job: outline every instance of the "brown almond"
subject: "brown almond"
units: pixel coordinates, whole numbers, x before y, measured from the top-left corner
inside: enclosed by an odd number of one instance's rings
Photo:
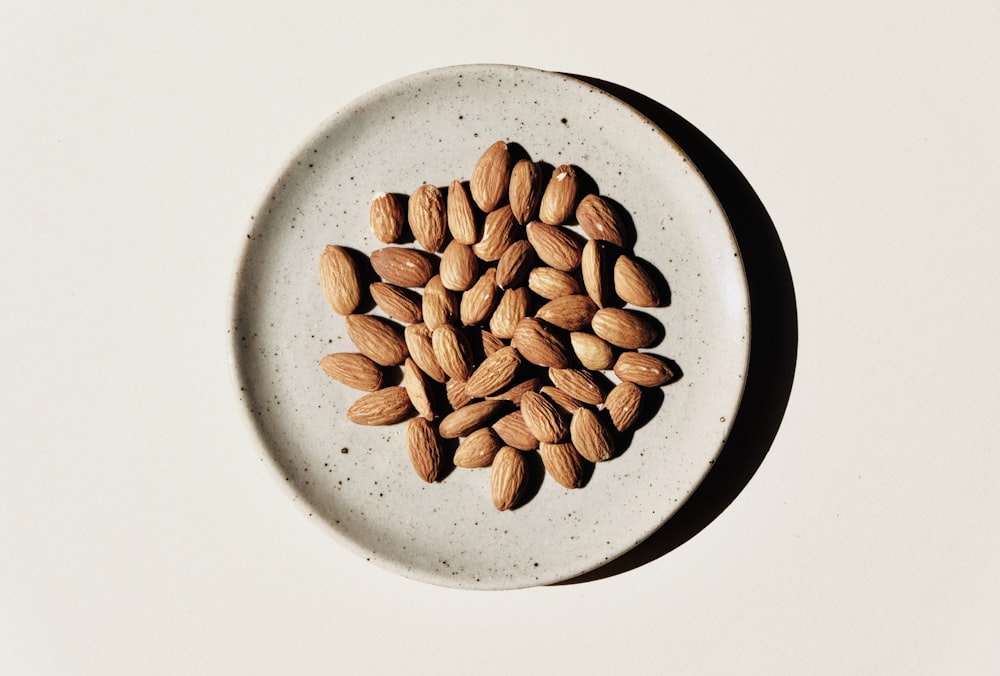
[[[529,289],[523,287],[509,288],[505,291],[491,317],[489,323],[491,332],[500,339],[510,339],[513,335],[517,323],[528,315],[531,301]]]
[[[465,334],[455,326],[448,324],[443,324],[432,331],[432,344],[435,356],[442,369],[449,377],[467,381],[471,375],[473,361],[471,347]]]
[[[490,482],[492,503],[498,511],[505,511],[517,505],[523,494],[527,473],[527,467],[526,462],[521,452],[509,446],[504,446],[498,450],[492,462]]]
[[[446,397],[453,411],[461,408],[472,402],[474,399],[465,392],[466,381],[452,378],[447,380],[445,384],[446,388]]]
[[[542,386],[539,391],[547,397],[558,407],[564,412],[570,416],[579,408],[584,406],[584,404],[564,391],[552,385]]]
[[[584,367],[593,370],[604,370],[611,369],[615,360],[615,353],[611,346],[604,340],[590,333],[575,331],[570,334],[570,341],[572,349],[578,360]]]
[[[524,421],[522,412],[518,410],[499,418],[491,427],[506,444],[518,449],[526,451],[536,449],[539,441],[530,431]]]
[[[319,270],[323,292],[330,307],[337,313],[343,315],[349,315],[355,311],[361,299],[361,290],[358,272],[355,264],[350,254],[340,246],[327,245],[322,252]]]
[[[565,272],[574,270],[580,266],[584,242],[574,233],[563,227],[549,224],[539,221],[531,221],[525,228],[526,235],[534,250],[537,258],[549,266]]]
[[[496,277],[497,285],[504,289],[521,285],[526,281],[534,263],[534,251],[529,241],[525,240],[518,240],[509,246],[499,259],[496,270]]]
[[[507,144],[502,141],[496,141],[483,152],[474,167],[470,182],[470,191],[473,199],[480,209],[486,212],[496,209],[508,195],[509,185],[513,162]]]
[[[491,400],[470,403],[450,413],[440,421],[438,430],[441,437],[449,439],[467,436],[476,429],[487,426],[503,413],[508,407],[507,402]]]
[[[535,392],[527,392],[522,397],[520,410],[525,424],[533,436],[541,442],[554,443],[561,442],[568,432],[568,427],[561,411],[554,403],[542,394]]]
[[[476,216],[472,204],[464,185],[455,179],[449,186],[447,197],[447,224],[454,240],[470,246],[478,241],[478,230]]]
[[[515,348],[509,346],[496,351],[484,360],[475,370],[469,378],[465,385],[466,394],[474,398],[480,398],[492,394],[505,388],[511,384],[521,363],[521,357]]]
[[[418,323],[422,321],[421,301],[419,295],[408,289],[383,282],[374,282],[369,287],[370,294],[378,307],[390,317],[407,324]]]
[[[641,388],[631,382],[623,381],[617,385],[610,391],[605,399],[604,408],[610,416],[613,425],[617,431],[621,432],[631,427],[636,421],[641,413],[642,397]]]
[[[426,375],[417,365],[412,358],[407,358],[404,363],[403,370],[403,385],[407,392],[414,408],[420,415],[428,420],[434,420],[434,408],[428,388],[428,379]]]
[[[481,324],[490,316],[499,300],[502,292],[496,283],[496,272],[495,268],[489,268],[472,287],[463,293],[460,303],[460,316],[462,324],[469,326]]]
[[[609,201],[602,197],[594,194],[589,194],[582,198],[576,209],[576,220],[590,239],[607,241],[617,246],[624,247],[628,244],[624,222],[617,210]]]
[[[406,196],[393,193],[381,193],[374,196],[370,204],[369,215],[370,226],[376,238],[385,243],[393,243],[399,240],[403,232],[406,219]]]
[[[550,443],[540,442],[539,447],[540,456],[547,473],[558,483],[564,487],[570,489],[580,488],[583,484],[583,460],[571,442],[557,443]]]
[[[538,309],[535,316],[553,325],[568,331],[577,331],[588,325],[597,309],[596,305],[588,296],[580,295],[570,295],[551,300]]]
[[[574,212],[577,203],[578,181],[575,170],[571,165],[564,164],[555,168],[542,196],[539,209],[539,217],[541,221],[551,225],[558,225],[566,222]]]
[[[528,317],[519,321],[515,328],[510,344],[519,351],[524,359],[539,366],[558,368],[567,368],[570,363],[570,349],[566,341],[559,335],[558,331],[543,321]]]
[[[486,397],[488,399],[493,399],[506,400],[511,402],[516,406],[520,406],[523,395],[527,392],[534,392],[538,391],[544,386],[546,381],[541,378],[535,377],[518,383],[505,390],[502,390]]]
[[[509,205],[505,205],[486,214],[482,235],[478,241],[471,246],[477,257],[484,261],[490,262],[499,260],[502,255],[513,242],[520,238],[520,228],[513,216]]]
[[[404,338],[409,354],[424,373],[433,380],[443,384],[447,379],[447,375],[441,368],[434,353],[432,341],[432,330],[425,324],[414,324],[406,327],[404,331]]]
[[[440,251],[443,246],[447,230],[446,219],[446,207],[443,194],[439,188],[430,184],[422,184],[411,195],[408,202],[408,221],[415,240],[426,250],[432,252]]]
[[[408,349],[399,326],[392,321],[369,315],[351,314],[344,319],[349,337],[358,350],[377,364],[384,366],[398,365],[403,363],[408,354]]]
[[[661,303],[661,298],[657,283],[653,276],[639,260],[631,256],[621,254],[614,264],[613,275],[615,291],[616,295],[627,303],[642,307],[658,307]]]
[[[398,286],[411,288],[424,286],[434,273],[434,263],[428,255],[415,249],[403,247],[386,247],[372,252],[370,259],[373,269],[385,281]]]
[[[413,467],[417,474],[424,482],[431,483],[436,481],[440,473],[441,461],[441,447],[440,440],[432,424],[426,419],[419,417],[414,417],[408,421],[406,433],[408,452]]]
[[[597,405],[602,403],[605,397],[604,390],[596,379],[594,373],[585,369],[575,369],[569,368],[561,369],[549,368],[549,377],[554,385],[574,398],[584,403]]]
[[[624,352],[619,357],[614,366],[614,372],[619,379],[647,387],[657,387],[665,384],[674,378],[674,373],[668,364],[661,358],[654,354],[634,352]]]
[[[588,240],[583,249],[580,267],[585,290],[594,302],[601,308],[608,306],[613,301],[613,270],[610,253],[605,243],[597,240]]]
[[[402,421],[412,415],[413,410],[410,399],[404,387],[394,386],[382,389],[363,396],[353,403],[347,411],[347,417],[354,423],[364,425],[391,425]]]
[[[635,311],[616,308],[604,308],[596,312],[592,320],[592,329],[594,333],[611,344],[623,348],[632,350],[647,347],[655,343],[659,338],[659,330],[651,316]]]
[[[371,359],[361,354],[353,353],[334,353],[326,356],[320,361],[320,366],[326,374],[351,388],[366,391],[376,391],[382,387],[384,376],[382,369]]]
[[[586,407],[581,407],[573,413],[570,424],[570,434],[571,440],[579,454],[588,460],[595,463],[609,460],[614,454],[614,443],[610,433],[594,411]]]
[[[491,466],[496,454],[503,445],[502,441],[491,428],[485,427],[473,431],[461,441],[454,453],[453,462],[457,467],[466,468],[479,468]]]
[[[479,332],[479,345],[481,348],[483,360],[495,352],[507,346],[501,339],[489,331],[484,329]]]
[[[550,267],[536,267],[530,273],[528,279],[528,287],[535,293],[544,298],[551,300],[565,295],[576,294],[580,293],[581,289],[579,284],[575,278],[566,272]]]
[[[479,277],[479,260],[469,245],[453,240],[446,246],[441,258],[439,269],[442,282],[446,288],[452,291],[464,291],[470,288]]]
[[[442,276],[436,275],[426,282],[422,302],[422,313],[424,322],[432,331],[442,325],[452,323],[458,319],[460,311],[460,298],[457,292],[451,291],[444,286]]]
[[[516,220],[523,225],[536,216],[539,208],[544,187],[544,177],[539,165],[527,159],[522,159],[515,164],[510,175],[509,200]]]

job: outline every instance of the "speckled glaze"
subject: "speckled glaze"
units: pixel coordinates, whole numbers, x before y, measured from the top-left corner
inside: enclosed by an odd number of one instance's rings
[[[234,285],[232,328],[233,359],[239,394],[260,437],[262,450],[310,518],[324,522],[337,539],[367,560],[408,577],[445,586],[482,589],[521,588],[565,580],[598,567],[637,545],[663,524],[703,479],[726,439],[742,393],[749,346],[748,294],[741,259],[724,213],[697,169],[661,130],[613,96],[571,77],[522,67],[494,65],[464,65],[415,74],[377,88],[330,117],[294,155],[253,216]],[[467,180],[481,151],[498,138],[522,145],[534,160],[578,165],[595,180],[600,192],[627,208],[637,232],[636,254],[656,264],[670,284],[672,304],[652,311],[665,327],[665,339],[651,351],[676,360],[684,375],[663,389],[663,403],[653,420],[639,429],[621,455],[596,467],[584,489],[568,491],[546,477],[531,488],[530,499],[517,510],[495,512],[489,495],[489,470],[454,469],[436,484],[426,485],[415,476],[405,449],[405,425],[371,428],[349,424],[344,411],[360,394],[328,378],[317,364],[329,352],[353,351],[342,318],[329,311],[320,288],[316,265],[325,244],[341,244],[366,253],[382,246],[368,228],[368,200],[381,191],[409,193],[424,181],[445,187],[453,179]]]

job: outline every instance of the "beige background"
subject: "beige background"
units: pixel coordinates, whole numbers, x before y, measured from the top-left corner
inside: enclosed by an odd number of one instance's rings
[[[3,232],[0,259],[0,672],[13,674],[602,673],[990,673],[1000,656],[994,642],[1000,620],[999,382],[1000,172],[998,5],[986,2],[538,3],[271,3],[21,3],[6,6],[0,33],[0,202]],[[334,109],[387,80],[439,65],[497,61],[584,74],[628,86],[675,110],[712,139],[743,172],[771,214],[791,267],[798,307],[799,361],[784,423],[755,477],[725,512],[681,548],[628,573],[581,585],[498,593],[447,591],[393,576],[348,553],[300,513],[260,460],[231,387],[225,331],[232,274],[249,214],[294,146]]]

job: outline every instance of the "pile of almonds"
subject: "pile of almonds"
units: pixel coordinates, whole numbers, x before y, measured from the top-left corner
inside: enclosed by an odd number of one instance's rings
[[[373,251],[368,260],[381,280],[367,285],[372,300],[389,319],[357,312],[364,292],[358,261],[343,247],[330,245],[321,253],[321,286],[332,310],[345,317],[347,332],[358,352],[328,354],[319,364],[328,375],[353,388],[366,391],[346,412],[352,422],[364,425],[389,425],[405,421],[408,454],[420,479],[433,483],[441,474],[444,439],[460,439],[453,455],[454,466],[464,468],[490,467],[493,506],[503,511],[519,504],[529,469],[524,454],[537,450],[548,475],[568,489],[582,486],[586,462],[603,462],[614,457],[616,436],[637,422],[643,403],[643,389],[662,386],[674,377],[667,360],[641,351],[660,340],[660,326],[650,315],[620,306],[658,307],[663,294],[650,270],[630,253],[626,223],[611,202],[596,194],[581,195],[580,179],[572,165],[557,166],[547,181],[541,165],[528,159],[515,160],[507,144],[499,140],[486,149],[476,163],[468,187],[456,179],[443,191],[425,183],[408,195],[379,193],[370,204],[370,225],[376,238],[390,246]],[[388,368],[402,367],[401,385],[386,386]],[[400,245],[408,228],[419,248]],[[610,370],[617,376],[617,385],[600,372]]]

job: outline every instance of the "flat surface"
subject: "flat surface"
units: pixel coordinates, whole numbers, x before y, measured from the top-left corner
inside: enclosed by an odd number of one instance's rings
[[[828,673],[987,674],[999,660],[995,637],[1000,618],[998,461],[1000,241],[997,8],[992,3],[682,3],[575,7],[513,2],[498,16],[470,3],[381,6],[284,3],[266,11],[226,2],[138,8],[42,2],[8,10],[0,35],[5,113],[0,131],[0,190],[5,236],[0,252],[0,435],[0,672],[29,674],[326,673]],[[797,358],[785,415],[762,462],[728,507],[672,550],[628,571],[581,584],[498,592],[447,590],[386,572],[341,547],[280,489],[246,428],[227,364],[230,283],[251,213],[288,155],[329,114],[383,82],[441,65],[513,62],[600,78],[647,94],[698,127],[738,167],[766,208],[789,263],[797,312]]]

